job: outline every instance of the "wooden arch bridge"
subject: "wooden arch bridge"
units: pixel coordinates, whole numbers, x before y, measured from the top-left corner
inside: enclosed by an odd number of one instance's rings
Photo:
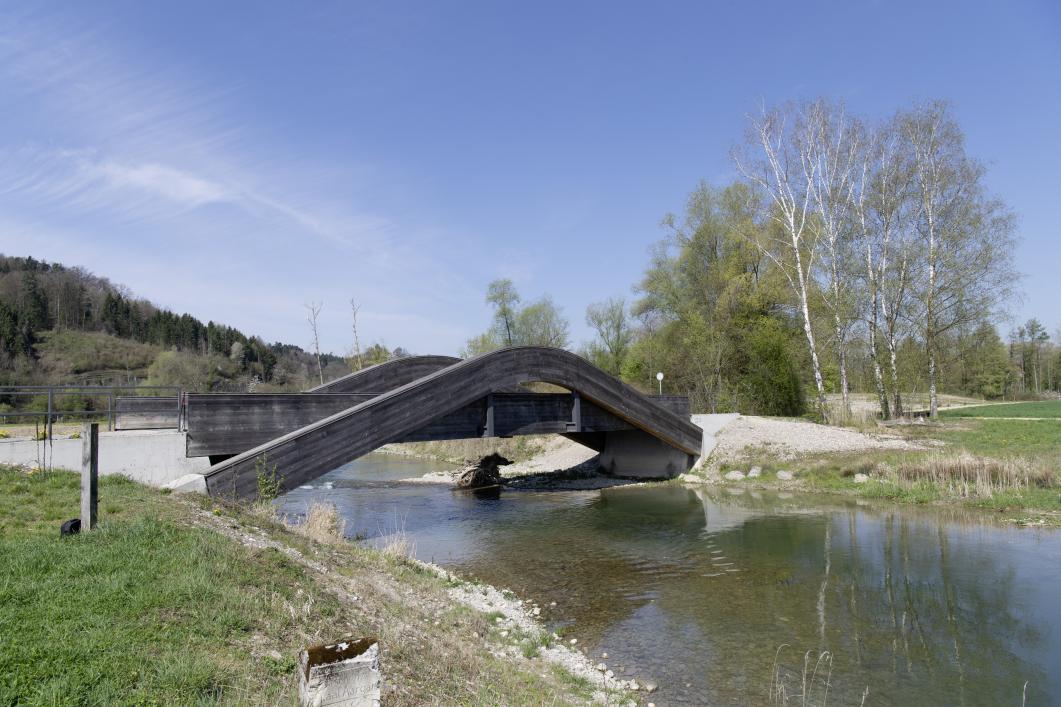
[[[701,453],[702,431],[690,422],[688,400],[680,396],[646,396],[568,351],[542,347],[510,347],[465,360],[442,356],[412,356],[375,365],[300,394],[187,394],[184,406],[188,456],[208,456],[213,464],[205,475],[206,490],[212,495],[254,498],[258,493],[258,471],[263,463],[276,468],[283,490],[290,490],[388,443],[558,433],[601,452],[601,467],[618,476],[668,478],[687,471]],[[563,393],[532,393],[521,385],[534,382],[550,383],[567,390]]]

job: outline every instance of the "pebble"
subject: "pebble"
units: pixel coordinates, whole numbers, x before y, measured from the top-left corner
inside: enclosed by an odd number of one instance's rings
[[[733,470],[726,473],[724,476],[725,479],[731,481],[735,481],[744,480],[745,476],[743,472],[737,470]]]
[[[762,470],[760,466],[752,467],[748,473],[748,478],[757,478],[761,476]]]
[[[557,606],[557,602],[553,601],[548,605],[551,607],[555,607]]]
[[[575,645],[577,643],[577,639],[576,638],[572,638],[569,642],[571,645]]]
[[[859,484],[868,482],[870,477],[866,474],[862,473],[856,473],[853,478],[854,482]]]
[[[601,658],[603,659],[607,659],[608,655],[605,651],[604,653],[601,654]]]
[[[793,480],[793,475],[790,471],[781,470],[777,472],[777,479],[782,481],[789,480]]]
[[[542,610],[538,607],[534,607],[532,613],[536,616],[540,615],[541,611]]]
[[[649,693],[655,692],[658,688],[657,684],[653,682],[646,682],[644,685],[644,690]]]
[[[614,677],[614,672],[609,669],[604,672],[606,678],[610,679]]]

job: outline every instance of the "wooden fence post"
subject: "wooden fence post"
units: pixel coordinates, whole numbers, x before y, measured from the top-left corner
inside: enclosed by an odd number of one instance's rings
[[[82,431],[82,459],[81,482],[81,531],[88,531],[95,528],[97,521],[98,491],[98,441],[99,423],[84,423]]]

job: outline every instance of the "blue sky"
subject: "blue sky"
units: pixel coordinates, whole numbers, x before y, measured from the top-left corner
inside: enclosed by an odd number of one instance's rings
[[[583,319],[586,304],[618,294],[631,298],[665,213],[678,210],[699,179],[722,184],[736,177],[728,152],[742,138],[744,117],[762,104],[822,95],[845,100],[851,110],[875,119],[920,99],[948,98],[968,136],[968,151],[989,164],[988,185],[1019,213],[1025,300],[1014,307],[1014,318],[1040,317],[1053,333],[1061,323],[1061,4],[1045,1],[988,2],[917,2],[413,3],[114,2],[4,4],[0,19],[0,251],[81,265],[167,307],[303,346],[310,342],[303,303],[323,300],[323,346],[340,353],[350,347],[348,299],[362,302],[361,337],[422,352],[454,353],[490,320],[483,293],[490,279],[509,276],[528,300],[549,292],[570,318],[576,342],[590,337]]]

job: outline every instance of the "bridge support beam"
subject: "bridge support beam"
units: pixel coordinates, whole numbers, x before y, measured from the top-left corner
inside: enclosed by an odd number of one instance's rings
[[[664,443],[643,431],[635,430],[613,431],[604,433],[603,447],[600,451],[600,465],[602,470],[611,475],[630,478],[673,478],[689,470],[696,463],[696,457]]]

